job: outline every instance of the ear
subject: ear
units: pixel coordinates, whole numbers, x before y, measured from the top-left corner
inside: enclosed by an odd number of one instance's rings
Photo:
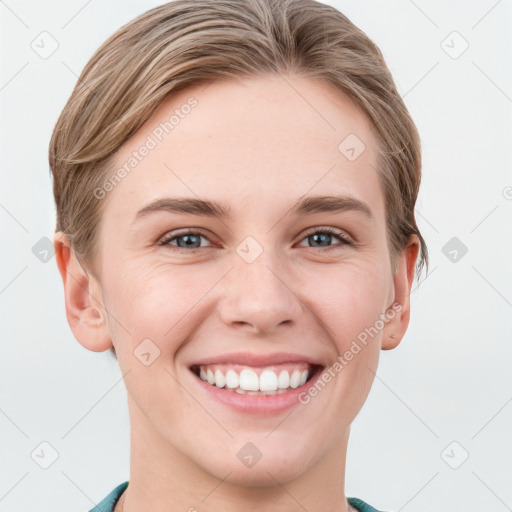
[[[102,301],[101,288],[97,280],[83,268],[70,246],[68,237],[61,232],[55,232],[54,240],[55,255],[59,271],[63,280],[66,312],[67,319],[71,329],[78,342],[88,350],[99,352],[107,350],[113,345],[108,331],[105,312]]]
[[[394,349],[400,342],[405,334],[409,323],[410,315],[410,296],[412,283],[414,279],[416,262],[420,247],[419,239],[416,235],[412,235],[407,246],[402,251],[398,257],[396,273],[393,277],[393,284],[394,296],[386,313],[387,320],[384,329],[381,344],[381,348],[384,350]]]

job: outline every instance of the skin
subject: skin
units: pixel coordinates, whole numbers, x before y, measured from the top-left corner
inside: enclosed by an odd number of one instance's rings
[[[99,274],[96,278],[81,267],[64,236],[55,233],[56,258],[64,282],[67,318],[76,339],[89,351],[106,351],[114,344],[127,389],[131,429],[130,484],[122,499],[124,512],[202,510],[227,512],[243,510],[274,511],[322,510],[339,512],[349,510],[344,491],[346,454],[350,426],[367,397],[377,369],[380,351],[397,347],[408,327],[410,306],[409,297],[419,245],[415,236],[398,257],[397,272],[392,273],[386,234],[384,198],[378,182],[375,143],[368,120],[350,100],[324,82],[288,75],[247,79],[242,83],[218,83],[190,88],[167,98],[138,132],[121,147],[115,160],[120,167],[162,121],[194,96],[199,105],[108,194],[99,234]],[[348,349],[359,333],[371,326],[395,301],[403,308],[310,403],[293,407],[292,412],[255,418],[206,399],[188,367],[200,358],[232,352],[309,354],[327,367]],[[136,212],[152,201],[165,196],[207,198],[231,207],[234,217],[227,220],[161,211],[153,213],[132,225]],[[351,195],[367,203],[374,219],[368,220],[360,211],[322,212],[296,218],[290,214],[291,205],[298,197],[322,195]],[[207,238],[195,239],[197,251],[172,245],[157,245],[162,236],[188,228],[202,228]],[[304,233],[311,227],[340,229],[358,243],[346,245],[334,236],[320,245]],[[367,147],[355,161],[349,161],[337,147],[350,132],[356,134]],[[152,364],[146,367],[132,352],[148,337],[161,351]],[[254,238],[264,251],[250,264],[238,255],[237,248],[248,235]],[[235,455],[249,441],[264,454],[257,464],[247,469]]]

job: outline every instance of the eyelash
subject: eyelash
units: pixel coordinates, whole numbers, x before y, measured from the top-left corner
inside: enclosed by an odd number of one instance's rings
[[[347,236],[343,232],[330,227],[316,227],[309,230],[307,230],[300,242],[315,234],[327,234],[335,237],[340,240],[341,244],[327,247],[318,248],[325,252],[339,248],[345,245],[354,245],[354,242]],[[171,233],[164,236],[158,244],[161,246],[170,246],[174,250],[190,252],[194,252],[205,248],[207,247],[203,247],[188,249],[176,246],[171,246],[170,242],[181,237],[189,235],[199,235],[210,241],[207,235],[200,230],[189,228],[190,229],[177,233]],[[306,247],[310,249],[315,249],[315,247]]]

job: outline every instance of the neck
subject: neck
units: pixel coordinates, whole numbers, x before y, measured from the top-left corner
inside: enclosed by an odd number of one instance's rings
[[[346,429],[341,435],[336,445],[327,449],[325,455],[313,462],[304,461],[308,469],[292,479],[281,479],[278,469],[271,475],[269,471],[259,479],[257,484],[242,481],[236,470],[218,471],[223,474],[215,475],[205,470],[192,460],[177,447],[171,445],[152,429],[146,417],[137,408],[137,422],[131,417],[130,479],[128,487],[116,506],[115,512],[138,512],[145,509],[154,512],[195,512],[206,509],[210,512],[238,512],[243,509],[255,512],[302,512],[306,510],[322,510],[326,512],[347,512],[355,510],[348,505],[344,492],[346,451],[350,428]],[[240,471],[248,471],[240,465]],[[256,471],[257,465],[249,470]],[[132,405],[130,413],[135,412]]]

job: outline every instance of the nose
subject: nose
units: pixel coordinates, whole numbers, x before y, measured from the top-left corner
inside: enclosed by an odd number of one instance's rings
[[[256,261],[249,263],[240,258],[234,263],[234,267],[227,275],[223,282],[221,292],[222,299],[219,306],[221,319],[226,325],[258,335],[271,335],[287,324],[289,328],[297,323],[303,313],[302,303],[294,291],[293,286],[276,257],[267,256],[264,251]]]

